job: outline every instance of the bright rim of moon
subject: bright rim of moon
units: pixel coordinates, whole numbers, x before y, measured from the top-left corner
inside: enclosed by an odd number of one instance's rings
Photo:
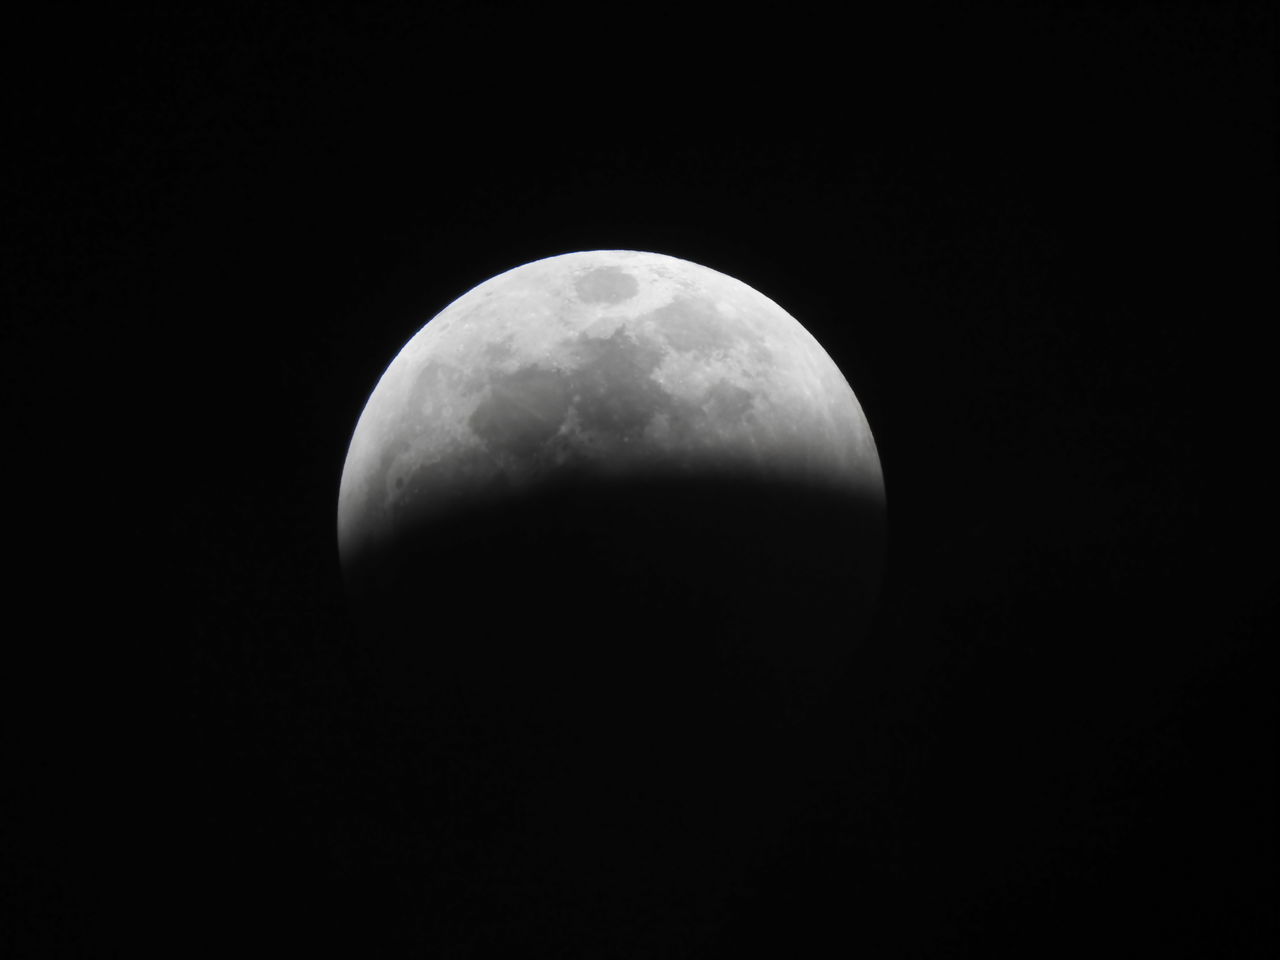
[[[338,536],[343,561],[389,537],[403,525],[471,499],[530,489],[564,476],[731,473],[833,485],[879,501],[883,495],[882,473],[872,434],[861,407],[836,365],[813,337],[779,305],[739,280],[692,262],[650,252],[604,250],[564,254],[528,263],[491,278],[455,300],[411,338],[382,375],[359,419],[345,461],[339,493]]]

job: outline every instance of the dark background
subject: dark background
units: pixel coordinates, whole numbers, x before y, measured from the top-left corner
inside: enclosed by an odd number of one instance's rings
[[[3,945],[8,956],[193,955],[251,948],[452,956],[1263,956],[1275,949],[1273,709],[1260,618],[1276,579],[1261,471],[1271,440],[1265,356],[1275,305],[1275,17],[1263,3],[909,5],[837,19],[800,4],[720,9],[669,4],[543,9],[534,4],[254,5],[238,12],[48,13],[6,27],[3,292],[9,625],[4,631]],[[572,250],[616,247],[668,252],[742,278],[799,317],[847,374],[876,432],[889,494],[890,547],[881,609],[827,713],[796,749],[761,751],[761,779],[778,781],[775,819],[717,870],[691,863],[700,840],[677,832],[641,878],[621,858],[617,890],[574,887],[571,867],[512,867],[485,854],[514,848],[485,801],[448,792],[477,778],[433,763],[382,706],[342,600],[334,536],[337,484],[351,429],[382,368],[419,326],[472,285],[522,262]],[[484,630],[484,604],[450,595],[422,612],[450,638]]]

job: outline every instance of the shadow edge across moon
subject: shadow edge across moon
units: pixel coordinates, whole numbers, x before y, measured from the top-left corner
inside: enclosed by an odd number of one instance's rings
[[[860,490],[725,471],[689,476],[574,477],[518,494],[475,498],[406,526],[390,541],[350,558],[343,568],[353,613],[393,696],[439,725],[462,728],[532,724],[667,739],[695,726],[737,719],[778,719],[822,698],[844,666],[870,620],[880,582],[885,540],[884,503]]]

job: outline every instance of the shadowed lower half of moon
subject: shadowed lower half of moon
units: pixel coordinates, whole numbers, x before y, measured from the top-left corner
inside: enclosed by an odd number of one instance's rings
[[[728,473],[579,479],[474,502],[406,525],[400,535],[350,563],[346,572],[355,612],[405,699],[430,713],[525,717],[589,724],[582,732],[670,733],[720,710],[786,710],[822,693],[846,660],[866,622],[878,588],[884,535],[881,503],[847,490]]]

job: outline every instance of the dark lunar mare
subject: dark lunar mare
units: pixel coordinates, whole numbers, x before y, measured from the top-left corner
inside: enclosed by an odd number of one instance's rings
[[[464,506],[404,531],[398,541],[349,565],[347,572],[355,613],[400,723],[413,730],[427,765],[451,772],[420,802],[438,813],[448,796],[465,797],[452,817],[452,867],[476,893],[468,904],[497,946],[517,944],[551,916],[564,944],[582,941],[592,911],[576,914],[564,904],[605,899],[620,916],[641,912],[654,890],[691,910],[726,893],[778,821],[779,804],[798,774],[788,766],[811,706],[867,625],[883,558],[884,504],[832,487],[769,482],[727,472],[718,476],[588,479]]]

